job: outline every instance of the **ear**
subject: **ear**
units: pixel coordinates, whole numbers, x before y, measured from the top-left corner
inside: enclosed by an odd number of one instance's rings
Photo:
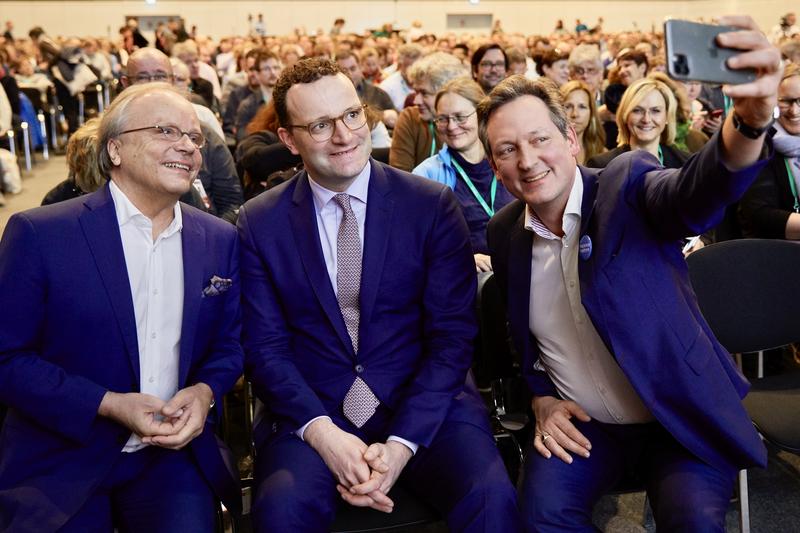
[[[277,132],[279,137],[283,144],[287,146],[294,155],[301,155],[297,149],[294,141],[293,136],[290,130],[280,127]]]
[[[567,132],[567,139],[571,155],[576,158],[580,152],[580,144],[578,140],[577,135],[573,127],[569,124]]]
[[[106,148],[111,162],[115,166],[120,166],[121,162],[121,159],[118,140],[114,139],[110,139],[107,144]]]
[[[129,77],[126,75],[122,75],[120,79],[121,85],[122,83],[123,88],[128,88],[131,84]]]

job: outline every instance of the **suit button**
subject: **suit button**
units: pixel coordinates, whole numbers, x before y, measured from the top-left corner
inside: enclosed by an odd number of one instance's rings
[[[364,368],[361,364],[357,364],[355,367],[355,372],[359,374],[363,373],[364,369]]]

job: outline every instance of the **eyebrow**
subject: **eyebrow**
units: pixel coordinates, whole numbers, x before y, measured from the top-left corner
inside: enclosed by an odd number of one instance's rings
[[[334,117],[328,115],[314,118],[304,122],[306,124],[326,120],[330,120],[334,118]],[[343,114],[349,111],[353,111],[361,107],[362,104],[354,104],[351,106],[344,109],[340,114],[336,115],[337,118]]]

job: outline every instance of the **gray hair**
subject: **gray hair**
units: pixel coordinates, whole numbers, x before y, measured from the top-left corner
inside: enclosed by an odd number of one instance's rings
[[[413,82],[418,83],[425,81],[429,82],[434,93],[439,91],[449,80],[463,76],[469,76],[469,71],[461,62],[458,58],[450,54],[442,52],[436,52],[424,57],[412,65],[409,71],[409,77]]]
[[[522,75],[514,75],[500,82],[480,103],[477,108],[479,124],[479,135],[487,155],[491,159],[492,153],[487,131],[488,127],[488,122],[492,114],[502,107],[520,97],[528,95],[535,97],[542,101],[549,111],[550,119],[562,135],[567,138],[569,126],[569,122],[562,104],[562,98],[555,84],[548,80],[538,79],[534,81],[528,79]]]
[[[158,92],[165,93],[171,93],[184,98],[178,89],[165,82],[155,82],[130,86],[120,93],[105,111],[102,117],[97,133],[98,163],[101,171],[106,178],[110,177],[111,170],[115,167],[108,151],[108,142],[118,137],[126,129],[130,115],[128,108],[134,101],[145,95]]]
[[[580,44],[573,49],[569,56],[568,63],[569,67],[574,67],[584,62],[590,61],[597,65],[600,68],[602,68],[602,61],[599,47],[591,44]]]

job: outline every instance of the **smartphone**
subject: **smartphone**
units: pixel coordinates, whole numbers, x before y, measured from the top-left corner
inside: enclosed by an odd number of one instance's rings
[[[708,114],[710,118],[717,118],[722,116],[723,114],[723,110],[721,109],[715,109],[711,111]]]
[[[729,69],[726,64],[727,59],[737,54],[738,50],[719,46],[716,41],[716,36],[721,33],[741,30],[735,27],[697,23],[685,20],[669,19],[664,24],[668,75],[674,79],[686,81],[698,81],[715,84],[739,84],[751,82],[756,79],[755,69]]]

